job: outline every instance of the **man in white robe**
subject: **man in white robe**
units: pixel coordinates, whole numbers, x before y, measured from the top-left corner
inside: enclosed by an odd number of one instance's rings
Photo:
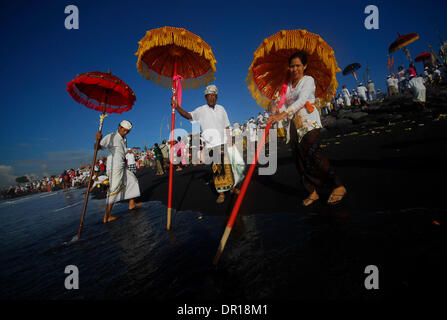
[[[410,80],[408,84],[408,87],[413,94],[413,101],[418,103],[422,105],[423,109],[425,109],[426,95],[426,88],[424,84],[424,81],[422,77],[415,77],[414,75],[410,75]]]
[[[359,83],[357,90],[357,93],[361,104],[365,104],[367,101],[367,97],[366,92],[367,94],[367,89],[368,88],[364,87],[362,83]]]
[[[346,87],[346,85],[343,85],[342,95],[343,95],[344,104],[346,107],[350,107],[351,105],[351,95],[349,91]]]
[[[115,220],[116,217],[111,216],[111,211],[114,204],[116,202],[129,199],[129,210],[131,210],[138,206],[142,205],[142,203],[136,203],[134,199],[140,196],[140,191],[137,178],[131,171],[126,168],[126,158],[127,144],[126,135],[130,132],[132,125],[129,121],[124,120],[119,124],[117,132],[106,135],[103,139],[100,131],[98,131],[95,137],[98,142],[100,140],[98,150],[108,149],[109,153],[106,164],[107,171],[107,175],[109,179],[109,189],[106,200],[106,209],[103,221],[105,223]]]
[[[374,83],[370,80],[368,80],[367,87],[369,100],[372,101],[376,99],[376,95]]]

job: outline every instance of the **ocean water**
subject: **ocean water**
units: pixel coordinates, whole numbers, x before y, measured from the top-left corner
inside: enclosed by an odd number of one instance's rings
[[[70,244],[78,229],[85,189],[72,189],[0,201],[0,299],[107,299],[138,298],[164,301],[174,299],[183,300],[209,301],[231,299],[312,299],[379,298],[399,293],[417,292],[423,284],[432,285],[409,271],[401,273],[401,267],[424,256],[424,266],[442,269],[441,259],[445,254],[445,236],[439,227],[431,223],[433,219],[441,220],[445,213],[421,208],[396,212],[386,211],[357,214],[350,213],[344,207],[317,212],[311,210],[294,213],[256,214],[238,217],[220,262],[216,267],[212,262],[228,218],[223,216],[207,216],[191,211],[173,212],[171,231],[166,231],[166,207],[158,202],[148,202],[130,213],[125,202],[116,204],[112,213],[119,219],[107,224],[101,223],[106,201],[90,198],[81,239]],[[371,292],[364,288],[364,268],[371,263],[385,270],[381,292]],[[64,272],[68,265],[75,265],[79,271],[79,290],[67,290],[64,285],[67,276]],[[415,271],[421,264],[415,264]]]

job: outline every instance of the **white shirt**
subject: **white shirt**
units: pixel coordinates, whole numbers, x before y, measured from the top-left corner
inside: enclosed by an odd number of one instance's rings
[[[310,113],[308,113],[307,109],[302,107],[308,102],[315,105],[315,92],[316,88],[315,83],[313,77],[309,76],[304,76],[298,83],[295,88],[292,88],[292,83],[290,82],[287,89],[286,94],[285,102],[284,106],[287,108],[287,112],[290,113],[292,112],[301,118],[304,119],[302,128],[297,128],[299,136],[305,135],[306,130],[311,130],[317,128],[322,128],[319,111],[317,107],[314,107],[314,110]]]
[[[126,153],[125,157],[127,160],[127,165],[131,165],[136,164],[135,157],[135,156],[132,152],[130,153]]]
[[[357,91],[358,95],[366,97],[366,93],[367,91],[366,87],[363,86],[359,86],[357,89]]]
[[[256,135],[257,129],[257,125],[253,122],[249,122],[248,126],[247,127],[249,131],[250,141],[252,141],[252,142],[257,140],[257,133]]]
[[[307,102],[314,104],[315,102],[315,98],[314,94],[316,88],[314,80],[311,76],[307,76],[305,75],[298,83],[295,88],[292,88],[292,83],[289,83],[287,88],[286,95],[286,100],[284,105],[288,113],[295,113]],[[299,111],[303,116],[305,112],[307,118],[307,110],[306,112],[303,108]],[[319,112],[316,107],[314,111]]]
[[[107,170],[116,169],[120,169],[125,168],[126,160],[125,156],[127,152],[127,140],[121,136],[118,132],[114,132],[105,136],[101,141],[99,147],[101,149],[108,149],[109,153],[106,164]]]
[[[349,97],[351,96],[349,90],[346,88],[345,87],[342,91],[342,93],[343,97],[347,98],[351,98]]]
[[[368,91],[372,93],[373,92],[375,92],[375,87],[373,82],[369,82],[367,85],[367,87]]]
[[[421,77],[414,77],[409,81],[408,86],[411,89],[419,90],[422,89],[426,89],[425,84],[424,86],[423,78]]]
[[[386,82],[387,82],[387,87],[391,87],[394,86],[394,79],[392,78],[388,78]]]
[[[223,106],[216,104],[214,108],[212,108],[207,105],[200,106],[190,113],[192,117],[191,121],[199,121],[202,131],[202,135],[204,140],[206,144],[209,148],[221,145],[227,142],[226,132],[226,128],[230,126],[230,122],[227,114]]]
[[[99,184],[103,183],[104,181],[108,180],[108,176],[106,175],[102,175],[100,176],[99,176],[97,181],[95,181],[92,187],[94,188],[95,187]]]

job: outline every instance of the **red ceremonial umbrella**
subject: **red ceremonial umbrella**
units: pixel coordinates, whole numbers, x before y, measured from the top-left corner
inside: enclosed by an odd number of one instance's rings
[[[415,59],[415,62],[422,62],[424,66],[424,68],[431,65],[432,63],[432,54],[428,52],[422,52],[422,53],[418,55]]]
[[[430,60],[431,58],[431,53],[429,52],[423,52],[415,58],[414,57],[414,61],[418,62],[422,62],[426,60]]]
[[[416,62],[420,62],[426,60],[431,59],[431,53],[426,52],[422,52],[424,53],[419,54],[415,59]]]
[[[413,33],[402,35],[398,32],[398,36],[399,36],[389,47],[388,53],[390,54],[400,49],[404,49],[403,50],[406,54],[406,55],[410,62],[411,64],[411,56],[409,50],[405,47],[418,39],[419,39],[419,35],[417,33]]]
[[[101,112],[99,127],[99,131],[101,131],[106,113],[121,113],[131,109],[136,99],[135,95],[129,86],[120,79],[109,72],[105,73],[96,71],[94,72],[89,72],[78,75],[71,81],[67,83],[67,91],[74,100],[90,108]],[[93,174],[94,166],[89,165],[91,167],[89,180],[87,190],[85,194],[84,203],[80,224],[77,235],[72,240],[76,240],[80,238],[81,233],[88,201],[89,188]],[[92,163],[96,163],[97,152],[100,140],[96,140],[95,145],[94,154]]]

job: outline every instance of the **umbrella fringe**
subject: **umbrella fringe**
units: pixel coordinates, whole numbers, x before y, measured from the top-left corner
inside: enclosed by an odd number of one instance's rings
[[[182,28],[166,27],[159,28],[147,31],[142,40],[138,42],[139,46],[138,51],[134,54],[138,56],[137,67],[140,74],[143,67],[143,63],[142,58],[146,52],[156,47],[171,45],[174,45],[185,48],[202,56],[209,61],[213,73],[216,71],[215,63],[217,62],[209,45],[198,36]]]
[[[153,82],[157,85],[167,88],[172,88],[172,78],[162,76],[156,72],[149,68],[147,66],[143,61],[138,71],[145,79]],[[195,89],[203,87],[213,82],[215,79],[214,73],[210,70],[207,73],[197,78],[190,79],[186,79],[182,80],[182,89]]]

